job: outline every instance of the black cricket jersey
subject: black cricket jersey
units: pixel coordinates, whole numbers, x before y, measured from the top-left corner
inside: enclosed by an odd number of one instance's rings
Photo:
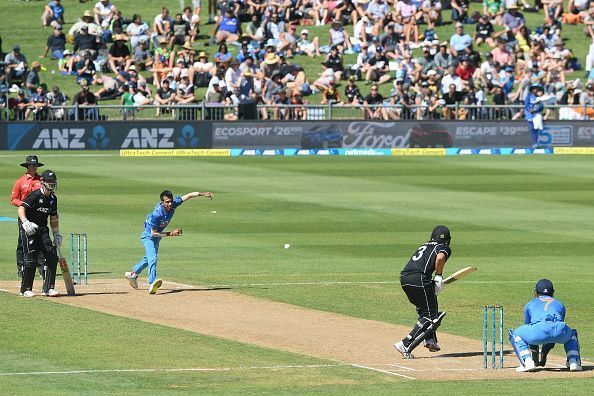
[[[406,275],[414,273],[420,273],[424,274],[426,278],[431,279],[432,274],[435,270],[435,261],[438,254],[443,252],[446,256],[446,261],[451,255],[451,250],[449,246],[435,241],[429,241],[419,247],[411,257],[401,273],[402,275]]]
[[[57,215],[57,197],[52,193],[48,196],[46,196],[42,193],[41,188],[30,193],[24,200],[21,205],[25,208],[27,219],[41,227],[47,227],[48,221],[48,216],[52,216]]]

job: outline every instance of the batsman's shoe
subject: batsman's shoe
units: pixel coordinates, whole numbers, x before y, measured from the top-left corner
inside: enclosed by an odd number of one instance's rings
[[[31,291],[26,291],[22,293],[22,296],[24,297],[31,298],[29,297],[34,297],[35,295],[36,294]]]
[[[149,285],[149,294],[155,294],[162,284],[162,280],[161,279],[157,279],[156,281]]]
[[[424,340],[424,346],[431,352],[437,352],[441,350],[441,349],[438,344],[435,340]]]
[[[402,341],[397,342],[399,343],[394,344],[394,348],[402,355],[404,359],[412,359],[415,357],[409,352],[408,352]]]
[[[572,371],[582,371],[582,367],[577,361],[572,359],[572,360],[569,361],[569,370]]]
[[[49,289],[47,293],[47,296],[52,297],[56,297],[60,296],[60,293],[54,289]]]
[[[134,289],[138,289],[138,284],[137,279],[138,275],[136,273],[130,272],[125,272],[125,276],[128,280],[130,284]]]
[[[526,360],[523,365],[516,368],[516,372],[528,372],[533,371],[537,369],[533,360],[531,359],[526,359]]]

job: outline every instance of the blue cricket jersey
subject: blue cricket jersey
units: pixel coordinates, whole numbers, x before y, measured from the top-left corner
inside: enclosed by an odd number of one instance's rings
[[[563,322],[565,317],[565,307],[561,302],[550,296],[543,295],[533,299],[526,304],[524,314],[525,312],[525,324],[532,324],[545,321],[554,322]]]
[[[158,232],[162,232],[167,226],[171,220],[175,212],[175,209],[183,203],[181,196],[176,196],[173,201],[173,208],[168,213],[160,203],[155,206],[151,213],[148,214],[144,223],[144,230],[142,234],[144,236],[151,236],[151,230],[154,229]]]

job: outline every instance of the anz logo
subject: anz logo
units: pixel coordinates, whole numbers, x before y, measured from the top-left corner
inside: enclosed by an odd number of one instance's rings
[[[174,128],[133,128],[128,133],[120,148],[174,148],[174,143],[172,139],[174,132]]]
[[[33,149],[85,149],[85,144],[82,140],[86,130],[82,128],[53,128],[51,129],[47,128],[41,130],[33,145]]]

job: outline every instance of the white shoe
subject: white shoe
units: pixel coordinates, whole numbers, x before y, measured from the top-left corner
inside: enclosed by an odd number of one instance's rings
[[[138,284],[137,279],[138,275],[132,272],[125,272],[125,276],[128,280],[130,284],[134,289],[138,289]]]
[[[26,291],[22,293],[22,296],[24,297],[31,298],[29,297],[34,297],[35,295],[36,294],[31,291]]]
[[[414,357],[412,354],[407,351],[402,341],[397,342],[399,343],[394,344],[394,348],[402,355],[404,359],[413,359]]]
[[[575,360],[571,360],[569,363],[569,370],[572,371],[582,371],[582,368],[580,364]]]
[[[56,297],[60,296],[60,293],[54,289],[49,289],[47,293],[47,296],[52,297]]]
[[[533,371],[537,369],[534,362],[530,357],[528,360],[527,358],[523,365],[516,368],[516,372],[528,372]]]
[[[441,350],[441,349],[435,340],[424,340],[424,346],[431,352],[437,352]]]
[[[149,294],[154,294],[157,292],[158,288],[160,288],[162,284],[162,280],[161,279],[157,279],[156,281],[151,284],[150,285],[149,290]]]

